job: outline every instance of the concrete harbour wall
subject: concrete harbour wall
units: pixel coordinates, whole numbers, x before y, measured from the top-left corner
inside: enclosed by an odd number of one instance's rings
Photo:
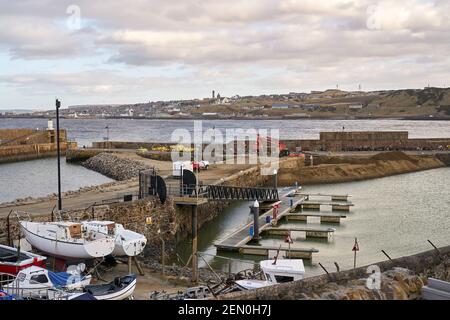
[[[56,141],[56,130],[45,130],[23,129],[2,129],[0,132],[0,163],[20,161],[55,156],[57,152]],[[67,141],[67,134],[65,130],[60,130],[60,149],[63,155],[67,150],[76,148],[76,143]]]

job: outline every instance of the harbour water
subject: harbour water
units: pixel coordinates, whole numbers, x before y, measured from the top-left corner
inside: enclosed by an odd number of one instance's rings
[[[320,131],[340,131],[344,129],[348,131],[408,131],[411,138],[443,138],[450,137],[450,121],[416,121],[394,120],[307,120],[205,120],[201,122],[204,129],[215,128],[225,134],[225,128],[260,129],[279,129],[280,139],[318,139]],[[79,146],[88,146],[94,141],[100,141],[108,135],[105,127],[109,126],[109,140],[114,141],[134,141],[139,142],[143,141],[162,142],[170,141],[172,132],[176,129],[185,129],[193,133],[193,120],[144,120],[122,119],[61,119],[61,127],[68,130],[68,137],[78,142]],[[45,128],[47,124],[47,119],[0,119],[0,129],[13,128]]]
[[[304,240],[304,233],[292,233],[295,247],[318,248],[320,252],[314,255],[312,263],[305,263],[307,275],[309,276],[325,273],[317,263],[324,265],[329,271],[336,271],[335,262],[339,263],[341,270],[353,268],[353,246],[355,237],[358,238],[360,250],[357,254],[357,266],[363,266],[387,259],[380,250],[385,250],[392,259],[432,249],[427,240],[431,240],[437,247],[447,245],[450,241],[450,219],[448,219],[448,209],[450,205],[450,167],[358,182],[305,186],[305,193],[352,194],[351,200],[355,205],[340,225],[326,224],[321,225],[336,228],[336,232],[329,241],[323,240]],[[203,229],[199,231],[199,251],[214,255],[216,251],[213,242],[249,220],[249,203],[245,202],[233,206]],[[237,271],[252,267],[251,262],[259,258],[255,256],[242,256],[235,254],[219,253],[223,256],[250,261],[250,263],[232,261],[232,270]],[[228,271],[228,260],[204,256],[212,267],[224,271]],[[284,237],[265,237],[260,243],[277,246],[284,242]],[[182,243],[177,250],[183,259],[187,259],[191,251],[189,243]],[[317,217],[308,221],[308,226],[321,226]],[[300,222],[286,224],[292,226],[303,224]]]
[[[32,197],[40,197],[57,192],[57,163],[56,158],[41,159],[12,163],[0,164],[0,203],[12,201],[19,198]],[[78,165],[67,164],[64,157],[61,160],[62,191],[76,190],[82,187],[96,185],[113,181],[112,179]]]
[[[431,249],[426,239],[432,240],[437,246],[447,245],[450,240],[450,220],[447,216],[450,205],[450,167],[353,183],[306,186],[305,193],[349,193],[355,206],[341,225],[330,225],[338,229],[330,241],[305,241],[302,234],[293,233],[294,246],[320,249],[312,263],[306,265],[308,276],[323,273],[317,262],[321,262],[330,272],[335,270],[334,262],[338,263],[343,270],[353,267],[353,255],[352,248],[355,236],[359,239],[360,250],[357,257],[357,265],[366,265],[386,258],[381,252],[382,248],[393,258]],[[344,127],[348,131],[369,130],[377,131],[386,130],[409,131],[411,138],[450,137],[449,121],[356,120],[348,121],[326,120],[284,120],[281,126],[278,120],[245,121],[203,120],[203,127],[222,129],[231,127],[280,129],[281,139],[308,138],[317,138],[320,131],[339,131]],[[106,135],[105,126],[110,126],[110,140],[129,141],[169,141],[173,129],[182,128],[192,131],[194,122],[186,120],[70,120],[64,119],[61,126],[68,130],[70,138],[78,142],[80,146],[101,140]],[[17,198],[43,196],[56,192],[56,158],[5,164],[0,164],[0,202],[11,201]],[[213,242],[249,220],[249,203],[243,202],[234,205],[199,232],[199,250],[214,255],[216,251]],[[75,190],[82,186],[96,185],[112,180],[80,166],[67,164],[63,161],[63,190]],[[47,124],[46,119],[0,119],[0,128],[44,128]],[[228,262],[223,259],[204,257],[215,268],[228,271]],[[191,248],[188,241],[179,245],[178,252],[184,261],[188,259]],[[250,263],[232,262],[232,272],[252,267]],[[284,238],[269,237],[261,241],[266,244],[280,244]],[[224,254],[223,255],[252,262],[256,258]],[[320,224],[312,219],[308,225]]]

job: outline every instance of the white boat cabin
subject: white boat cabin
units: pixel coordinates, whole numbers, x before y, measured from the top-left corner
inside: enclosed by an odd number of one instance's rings
[[[276,259],[278,260],[266,260],[260,262],[260,266],[265,280],[255,280],[251,279],[239,280],[235,282],[238,289],[243,290],[251,290],[283,283],[295,281],[303,279],[305,274],[305,268],[304,270],[303,260],[299,259],[290,259],[282,260]]]
[[[290,282],[303,279],[305,274],[303,260],[299,259],[288,259],[284,260],[279,258],[274,265],[274,260],[269,260],[261,261],[260,264],[262,270],[267,281],[274,284],[281,283]]]
[[[119,227],[123,226],[112,221],[91,221],[83,223],[83,225],[86,229],[87,232],[102,233],[100,234],[112,236],[114,237],[116,234],[117,229],[123,229],[123,227],[121,228]]]
[[[50,239],[83,239],[83,231],[82,224],[73,222],[55,222],[53,223],[49,223],[43,224],[37,227],[37,233],[40,235]]]

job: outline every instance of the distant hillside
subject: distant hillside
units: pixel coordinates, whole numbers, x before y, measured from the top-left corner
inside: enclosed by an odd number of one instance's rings
[[[435,88],[431,87],[420,90],[409,89],[405,90],[400,90],[392,91],[384,95],[382,98],[375,100],[376,103],[380,104],[381,107],[391,107],[408,108],[421,106],[422,107],[436,107],[450,105],[450,88]]]
[[[34,111],[35,110],[27,109],[0,109],[0,113],[14,113],[19,114],[30,113]]]
[[[385,90],[365,92],[361,91],[344,91],[336,89],[306,93],[275,94],[243,97],[235,96],[229,98],[215,99],[210,98],[189,100],[148,102],[129,104],[74,105],[61,111],[63,116],[72,117],[137,117],[141,118],[170,117],[200,118],[205,117],[232,118],[314,118],[354,119],[359,118],[440,119],[450,119],[450,88],[439,88],[431,87],[422,89]]]

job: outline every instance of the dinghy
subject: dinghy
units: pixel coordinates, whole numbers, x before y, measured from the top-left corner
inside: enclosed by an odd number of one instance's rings
[[[117,256],[136,256],[140,254],[143,250],[146,244],[147,240],[145,236],[136,232],[129,230],[125,229],[122,224],[111,222],[113,221],[87,221],[83,223],[83,227],[85,227],[88,232],[93,232],[97,234],[97,238],[104,236],[113,236],[115,239],[115,247],[112,255]]]
[[[68,222],[41,222],[19,221],[22,230],[28,242],[35,248],[52,256],[59,257],[65,259],[90,259],[103,257],[112,253],[115,245],[115,239],[110,236],[105,236],[99,237],[93,232],[86,232],[82,227],[82,223]]]
[[[260,266],[265,280],[248,279],[235,281],[237,288],[241,290],[251,290],[283,283],[295,281],[303,279],[305,274],[305,268],[304,270],[303,260],[299,259],[292,259],[280,260],[277,259],[273,260],[265,260],[260,262]]]
[[[133,274],[121,277],[117,277],[111,282],[106,284],[94,285],[89,285],[84,287],[84,291],[92,295],[98,300],[123,300],[132,298],[132,296],[136,287],[136,275]]]
[[[34,265],[34,266],[45,267],[46,257],[31,253],[30,252],[22,251],[12,247],[0,245],[0,273],[3,273],[16,275],[19,271]]]

